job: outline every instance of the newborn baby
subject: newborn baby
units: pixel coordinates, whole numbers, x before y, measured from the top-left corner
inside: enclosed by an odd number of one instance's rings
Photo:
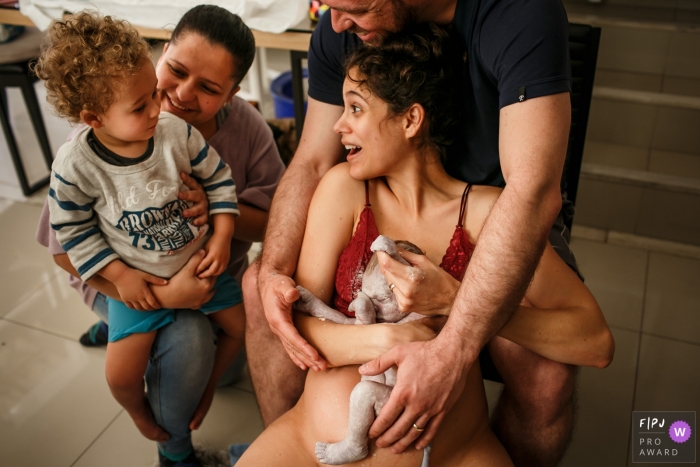
[[[377,251],[384,251],[397,261],[410,267],[409,263],[399,254],[397,246],[416,254],[424,254],[419,248],[407,241],[394,241],[387,237],[381,235],[371,244],[371,249],[374,253],[365,270],[362,281],[361,290],[349,306],[349,310],[355,313],[356,318],[350,318],[340,312],[329,307],[309,291],[297,285],[301,297],[294,305],[295,310],[306,313],[317,318],[326,319],[341,324],[372,324],[378,322],[401,323],[425,317],[416,313],[407,314],[400,311],[395,297],[378,265]],[[338,465],[356,461],[365,458],[368,454],[368,431],[376,416],[387,401],[396,381],[396,370],[392,368],[382,374],[375,376],[363,376],[361,381],[354,388],[350,397],[350,405],[348,435],[344,440],[336,443],[317,442],[315,452],[319,461],[325,464]]]

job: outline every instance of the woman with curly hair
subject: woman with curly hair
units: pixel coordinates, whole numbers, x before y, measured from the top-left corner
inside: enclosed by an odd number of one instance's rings
[[[351,305],[363,285],[363,274],[372,255],[369,247],[379,234],[416,243],[451,281],[461,281],[490,210],[501,193],[501,188],[470,185],[449,176],[440,161],[454,134],[458,101],[451,93],[459,88],[455,71],[459,69],[464,55],[445,31],[433,25],[420,25],[386,37],[380,44],[361,47],[348,60],[343,88],[344,112],[333,128],[348,151],[347,162],[334,167],[323,178],[312,200],[294,281],[350,318],[354,316]],[[322,464],[364,466],[499,466],[512,465],[509,456],[489,427],[485,394],[478,362],[469,370],[461,396],[453,402],[429,448],[395,453],[369,440],[369,427],[387,402],[391,388],[390,379],[359,378],[378,374],[358,366],[385,354],[397,345],[434,339],[435,318],[402,324],[345,325],[298,314],[294,321],[303,337],[330,363],[326,371],[308,372],[302,396],[296,406],[270,425],[241,458],[236,467],[270,465],[317,466]],[[613,338],[596,301],[572,270],[547,246],[523,302],[496,339],[507,339],[549,359],[567,364],[603,367],[610,363],[614,349]],[[404,412],[397,423],[406,423],[416,439],[427,428],[429,421]],[[405,251],[401,253],[411,264],[417,255]]]

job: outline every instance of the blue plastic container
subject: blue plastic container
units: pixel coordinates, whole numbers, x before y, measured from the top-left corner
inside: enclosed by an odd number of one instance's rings
[[[294,105],[292,87],[292,77],[291,70],[283,73],[273,81],[270,86],[270,90],[273,102],[275,115],[276,118],[294,118]],[[308,79],[308,71],[303,68],[303,77]],[[304,102],[304,112],[306,112],[307,102]]]

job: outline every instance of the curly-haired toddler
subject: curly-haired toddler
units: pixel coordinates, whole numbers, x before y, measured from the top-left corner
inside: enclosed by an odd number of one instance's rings
[[[149,439],[163,442],[170,436],[157,425],[144,395],[143,377],[157,329],[175,320],[173,310],[161,308],[147,284],[163,284],[202,248],[207,252],[198,269],[199,278],[216,277],[215,294],[201,309],[226,332],[219,340],[214,371],[190,426],[198,426],[211,404],[217,378],[230,363],[242,346],[245,323],[241,288],[226,272],[234,228],[234,216],[239,214],[234,182],[229,168],[195,128],[171,114],[160,112],[156,75],[146,43],[128,23],[89,11],[52,23],[34,72],[46,82],[47,98],[59,114],[74,123],[85,123],[75,137],[61,147],[53,164],[49,197],[51,226],[83,282],[98,274],[116,286],[122,301],[109,299],[109,343],[107,348],[106,375],[112,394],[131,416],[141,433]],[[211,225],[197,227],[182,215],[188,204],[178,198],[178,192],[188,190],[179,176],[183,171],[198,179],[208,196]]]

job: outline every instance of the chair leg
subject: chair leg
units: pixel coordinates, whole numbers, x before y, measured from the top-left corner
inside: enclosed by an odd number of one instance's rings
[[[9,109],[6,88],[3,86],[0,90],[0,121],[7,143],[11,158],[23,192],[27,197],[30,192],[30,188],[12,129],[9,120]]]
[[[0,119],[13,163],[22,191],[25,196],[29,196],[48,185],[50,180],[50,176],[46,176],[30,186],[25,169],[10,122],[9,113],[9,106],[6,91],[6,86],[2,86],[0,90]],[[28,76],[25,84],[24,80],[20,86],[38,140],[47,166],[50,171],[53,160],[50,147],[33,86]]]
[[[36,95],[32,79],[26,75],[26,81],[22,87],[22,91],[33,126],[36,135],[40,145],[47,167],[50,171],[52,166],[53,160],[52,152],[48,138],[41,111]]]

